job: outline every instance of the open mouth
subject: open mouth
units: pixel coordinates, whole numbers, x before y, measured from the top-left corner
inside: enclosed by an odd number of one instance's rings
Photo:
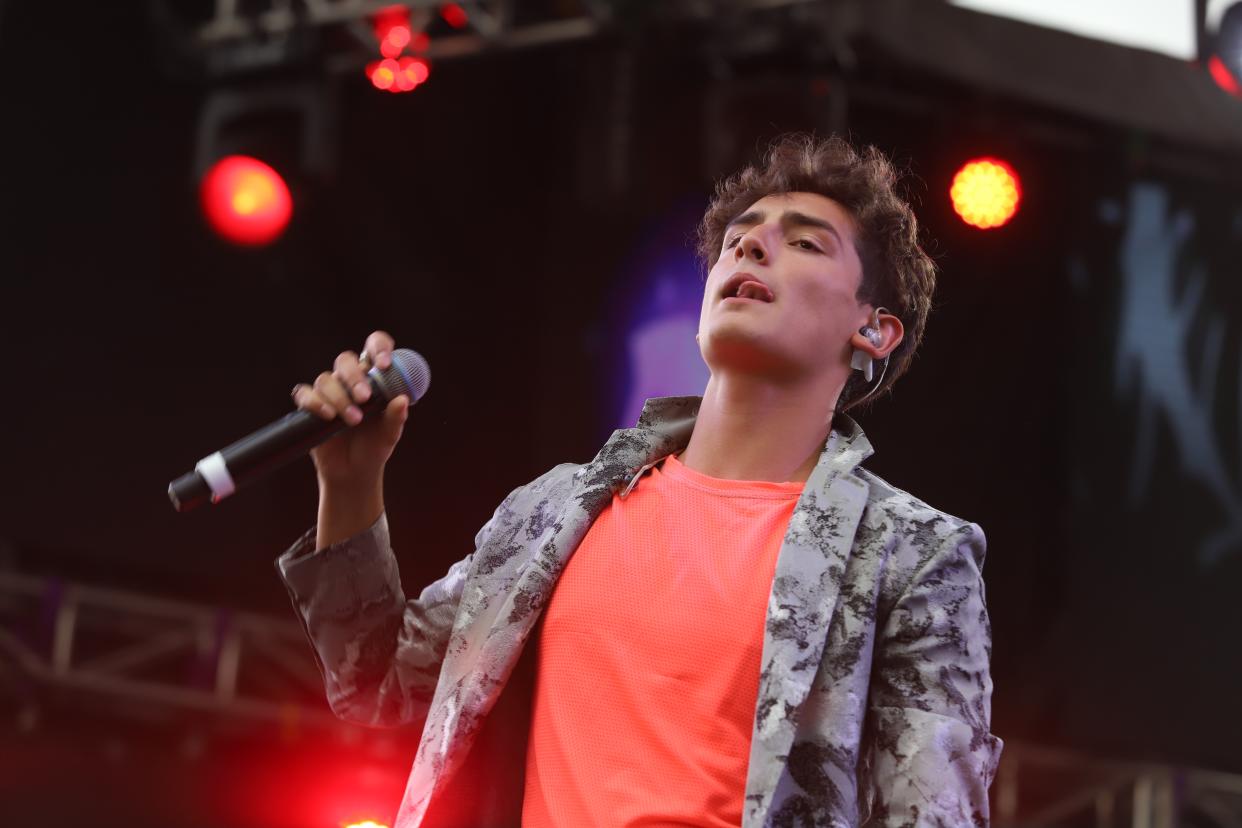
[[[726,282],[722,291],[723,300],[734,299],[747,299],[770,303],[774,301],[774,295],[768,286],[750,274],[740,273],[729,278]]]

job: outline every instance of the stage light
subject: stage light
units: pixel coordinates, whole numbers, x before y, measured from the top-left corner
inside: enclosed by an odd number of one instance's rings
[[[411,91],[428,78],[430,69],[428,62],[422,58],[403,54],[407,49],[416,53],[425,52],[429,46],[429,39],[426,33],[421,31],[415,32],[411,26],[409,9],[403,6],[391,6],[379,11],[374,20],[374,30],[383,59],[367,64],[366,76],[376,88],[395,93]],[[456,6],[457,13],[441,10],[451,18],[461,20],[464,26],[465,12]]]
[[[396,93],[410,91],[428,79],[430,72],[430,65],[425,59],[411,56],[403,56],[399,61],[390,58],[370,63],[366,71],[368,77],[376,88]]]
[[[451,26],[458,29],[463,28],[468,24],[468,16],[465,10],[461,6],[456,3],[448,3],[441,6],[441,17]]]
[[[1214,82],[1223,90],[1235,97],[1242,98],[1242,3],[1231,0],[1209,0],[1205,8],[1202,33],[1203,51],[1201,55]]]
[[[1219,56],[1213,55],[1209,59],[1208,66],[1209,74],[1222,90],[1236,97],[1242,97],[1242,86],[1226,66]]]
[[[378,89],[396,93],[411,91],[429,78],[430,64],[425,59],[406,55],[397,60],[390,58],[371,62],[366,68],[366,74],[373,86]]]
[[[430,65],[425,59],[407,56],[402,58],[399,64],[401,73],[407,77],[412,84],[411,88],[424,82],[428,79],[430,72]]]
[[[985,157],[969,161],[955,174],[950,190],[950,196],[954,210],[967,224],[982,229],[998,228],[1008,222],[1016,212],[1021,196],[1020,182],[1014,169],[1004,161],[995,158]]]
[[[382,55],[387,58],[397,58],[410,41],[412,36],[409,11],[405,6],[391,6],[380,11],[374,19],[374,32]]]
[[[379,90],[400,91],[393,89],[397,82],[397,77],[401,70],[400,64],[392,58],[386,58],[380,61],[369,64],[367,68],[367,74],[373,85]]]
[[[365,821],[353,823],[343,826],[343,828],[390,828],[386,824],[369,820],[365,820]]]
[[[408,27],[402,26],[393,26],[380,42],[380,52],[384,57],[393,58],[398,57],[412,38]]]
[[[292,201],[288,187],[282,177],[269,165],[249,156],[233,155],[219,160],[205,173],[200,188],[200,199],[208,223],[224,239],[238,245],[257,246],[269,244],[281,235],[289,223],[292,212]]]

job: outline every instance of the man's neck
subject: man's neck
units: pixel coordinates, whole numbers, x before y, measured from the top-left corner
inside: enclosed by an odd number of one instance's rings
[[[832,424],[832,409],[840,390],[824,380],[790,384],[777,384],[763,378],[714,373],[708,383],[689,443],[679,459],[687,467],[708,476],[724,479],[784,482],[806,480],[815,466]]]

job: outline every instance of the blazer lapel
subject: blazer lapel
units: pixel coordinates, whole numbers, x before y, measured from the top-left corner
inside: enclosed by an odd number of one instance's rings
[[[698,397],[648,399],[636,428],[616,431],[592,461],[575,473],[572,488],[562,508],[551,525],[549,537],[542,542],[502,604],[487,637],[487,647],[494,643],[515,662],[522,643],[539,616],[559,575],[595,520],[637,472],[687,445],[700,401]]]
[[[761,825],[787,759],[794,735],[797,709],[806,697],[819,667],[857,527],[867,500],[868,486],[851,471],[871,453],[870,445],[854,421],[839,414],[840,430],[834,428],[797,505],[781,547],[767,609],[760,677],[747,779],[745,825]]]

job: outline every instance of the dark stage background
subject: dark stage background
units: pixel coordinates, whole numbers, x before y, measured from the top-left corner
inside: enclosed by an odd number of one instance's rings
[[[6,3],[0,17],[0,80],[4,148],[0,179],[0,319],[6,361],[0,499],[2,568],[292,618],[271,561],[314,521],[316,492],[308,459],[217,507],[179,516],[169,507],[164,488],[199,458],[289,410],[288,387],[311,377],[378,327],[427,356],[435,378],[388,470],[388,511],[408,591],[416,591],[470,551],[473,534],[508,490],[562,461],[588,461],[620,420],[628,383],[623,305],[646,301],[636,250],[684,257],[713,179],[738,167],[780,131],[846,129],[855,142],[876,143],[912,173],[906,182],[941,270],[936,309],[914,370],[860,422],[877,448],[871,469],[940,508],[981,523],[990,541],[985,573],[994,634],[994,731],[1007,741],[1242,772],[1242,670],[1235,652],[1242,625],[1242,382],[1242,204],[1237,149],[1214,149],[988,90],[908,64],[863,39],[847,80],[833,62],[796,49],[714,58],[694,26],[439,62],[426,86],[406,96],[377,93],[360,73],[332,77],[309,62],[236,84],[308,85],[333,106],[331,164],[306,173],[290,131],[275,120],[229,140],[259,142],[292,183],[296,212],[286,236],[266,250],[225,246],[202,223],[196,198],[195,124],[212,85],[173,68],[142,4],[57,5]],[[167,804],[229,797],[200,780],[244,754],[280,787],[284,753],[225,740],[170,771],[160,728],[93,711],[92,700],[12,680],[3,696],[9,720],[36,704],[39,727],[0,729],[0,764],[26,783],[0,785],[0,800],[24,814],[64,791],[50,824],[71,824],[98,800],[134,824],[251,824],[235,814],[216,823]],[[947,204],[948,179],[964,159],[1001,153],[1023,173],[1024,203],[1012,224],[987,234],[962,225]],[[402,780],[416,733],[378,764]],[[697,295],[697,274],[682,267],[678,290]],[[1220,106],[1242,119],[1239,102],[1220,96]]]

